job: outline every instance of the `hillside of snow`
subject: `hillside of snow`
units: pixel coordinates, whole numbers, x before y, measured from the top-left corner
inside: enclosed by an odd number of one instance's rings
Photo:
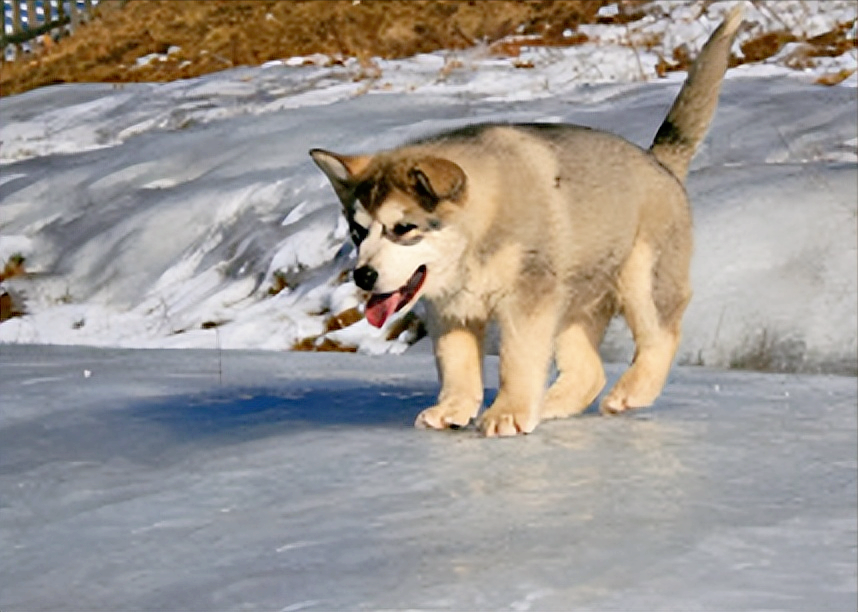
[[[494,57],[481,50],[419,56],[408,60],[376,61],[374,76],[355,80],[357,63],[328,66],[322,57],[279,62],[165,84],[55,86],[0,100],[0,263],[22,254],[29,275],[6,280],[2,286],[27,312],[0,324],[0,343],[36,343],[125,347],[289,349],[304,338],[324,337],[330,317],[360,305],[346,273],[353,261],[345,224],[327,181],[308,159],[307,150],[316,146],[344,152],[373,151],[456,126],[483,121],[563,121],[607,129],[647,147],[679,88],[685,73],[654,78],[657,53],[623,45],[621,26],[604,25],[589,33],[594,42],[567,48],[525,48],[519,58]],[[694,298],[688,310],[680,363],[795,371],[858,372],[858,242],[855,217],[858,198],[856,73],[834,87],[815,84],[821,74],[856,66],[855,50],[802,71],[786,68],[784,58],[729,70],[711,132],[695,159],[688,182],[695,218]],[[649,25],[668,40],[684,39],[699,47],[729,4],[716,4],[698,20],[688,7],[661,2],[673,13]],[[327,336],[365,352],[402,352],[408,344],[361,321]],[[825,27],[856,14],[853,3],[831,3],[828,9],[796,22],[795,28]],[[607,359],[627,361],[632,349],[626,328],[619,322],[610,329],[603,351]],[[770,17],[751,7],[749,31]],[[285,279],[286,289],[272,296],[277,279]]]

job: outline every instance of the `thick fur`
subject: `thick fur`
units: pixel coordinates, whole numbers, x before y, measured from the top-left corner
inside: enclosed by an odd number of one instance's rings
[[[316,149],[310,153],[334,185],[359,247],[357,267],[373,271],[371,293],[383,295],[400,290],[426,270],[425,280],[408,308],[420,297],[426,299],[442,388],[437,404],[418,415],[416,426],[437,429],[466,426],[477,415],[483,400],[482,365],[484,331],[489,320],[496,320],[501,332],[500,387],[496,400],[477,422],[485,436],[503,436],[531,432],[541,420],[579,414],[593,402],[606,384],[598,348],[610,319],[619,312],[626,318],[636,344],[635,361],[601,402],[602,412],[613,413],[651,405],[663,388],[680,339],[682,316],[690,297],[689,272],[692,244],[690,207],[683,184],[690,160],[712,121],[732,39],[741,21],[741,8],[735,8],[708,41],[648,152],[614,135],[577,126],[492,124],[472,126],[374,155],[343,156]],[[547,374],[554,358],[560,375],[546,392]]]

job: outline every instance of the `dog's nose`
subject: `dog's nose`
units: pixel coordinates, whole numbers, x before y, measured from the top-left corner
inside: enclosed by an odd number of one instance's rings
[[[354,280],[357,286],[362,289],[370,292],[378,279],[378,272],[372,267],[368,265],[364,265],[354,270],[353,275]]]

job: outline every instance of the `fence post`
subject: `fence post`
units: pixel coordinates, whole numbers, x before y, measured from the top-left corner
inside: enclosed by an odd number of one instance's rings
[[[80,17],[77,5],[76,0],[72,0],[69,2],[70,20],[70,33],[74,33],[76,30],[80,22]]]
[[[27,29],[31,32],[38,27],[38,19],[36,13],[36,4],[35,0],[27,0],[26,4],[27,10]]]
[[[19,34],[23,30],[22,23],[22,19],[19,0],[15,0],[12,4],[13,12],[12,22],[13,30],[13,35]],[[15,59],[17,59],[21,56],[22,48],[20,42],[15,42],[14,46],[15,52]]]

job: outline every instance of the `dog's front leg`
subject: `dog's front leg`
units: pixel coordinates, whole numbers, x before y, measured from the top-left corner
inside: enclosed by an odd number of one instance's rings
[[[482,404],[483,396],[482,372],[484,325],[481,321],[467,324],[448,322],[437,319],[433,322],[436,327],[433,331],[436,360],[441,386],[441,391],[436,405],[421,412],[415,422],[415,427],[438,429],[465,427],[477,414]]]
[[[494,403],[481,417],[478,426],[486,436],[511,436],[532,431],[540,421],[541,404],[544,396],[548,370],[553,352],[553,343],[558,321],[556,303],[550,299],[545,299],[540,305],[530,304],[523,307],[517,305],[498,313],[501,335],[500,360],[500,388]]]

